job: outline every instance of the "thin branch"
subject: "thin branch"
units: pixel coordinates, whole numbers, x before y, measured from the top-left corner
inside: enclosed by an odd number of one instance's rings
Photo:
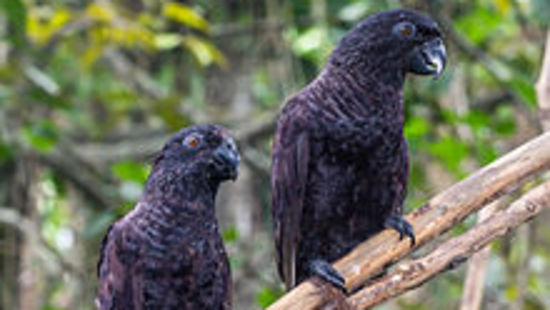
[[[483,298],[486,268],[491,249],[490,244],[478,252],[473,255],[469,262],[465,280],[463,286],[463,291],[460,309],[463,310],[475,310],[480,309],[481,303]],[[481,223],[493,216],[501,203],[501,199],[500,199],[493,202],[478,213],[478,223]]]
[[[116,187],[108,183],[96,176],[87,169],[85,169],[86,161],[73,154],[67,150],[63,152],[59,151],[55,151],[49,154],[40,154],[38,158],[45,165],[51,168],[58,173],[71,182],[92,200],[96,205],[100,209],[115,207],[121,204],[123,200]]]
[[[538,175],[550,167],[550,133],[546,133],[530,141],[511,152],[434,197],[427,204],[411,213],[406,218],[414,227],[417,243],[412,249],[408,240],[399,241],[397,232],[386,230],[371,238],[357,247],[349,254],[333,265],[346,279],[346,287],[351,291],[365,285],[371,277],[379,273],[387,266],[408,254],[419,246],[429,241],[448,230],[460,222],[468,215],[478,210],[491,201],[518,188],[522,184]],[[323,292],[323,287],[314,284],[310,281],[305,281],[269,308],[270,310],[295,309],[313,309],[331,301]]]
[[[532,190],[516,201],[506,210],[498,212],[462,235],[447,241],[431,253],[421,258],[408,262],[402,263],[396,267],[395,271],[385,276],[374,284],[362,290],[347,299],[354,309],[366,309],[413,288],[417,287],[442,272],[455,267],[464,261],[474,253],[485,247],[495,239],[508,233],[523,223],[531,219],[544,209],[550,207],[550,182],[546,182]]]

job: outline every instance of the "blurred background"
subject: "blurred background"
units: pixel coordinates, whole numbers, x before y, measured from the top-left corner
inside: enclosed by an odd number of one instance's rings
[[[244,161],[238,181],[224,186],[218,198],[217,211],[232,264],[235,309],[261,309],[283,294],[276,272],[271,235],[269,180],[270,149],[276,116],[285,98],[306,85],[320,71],[333,47],[347,30],[364,17],[381,10],[405,6],[421,9],[436,18],[445,30],[449,59],[446,72],[438,80],[410,77],[406,85],[406,133],[413,157],[407,211],[413,210],[435,194],[503,154],[540,133],[534,85],[539,74],[550,13],[550,0],[459,0],[401,1],[335,0],[285,1],[281,0],[169,1],[137,0],[0,0],[0,309],[93,309],[99,243],[109,225],[130,210],[139,198],[153,156],[169,134],[191,124],[209,122],[225,124],[237,137]],[[485,282],[484,309],[550,309],[550,229],[548,212],[493,245]],[[457,309],[460,304],[466,264],[378,308],[383,309]],[[445,236],[460,234],[477,222],[473,216]],[[428,245],[417,256],[434,245]]]

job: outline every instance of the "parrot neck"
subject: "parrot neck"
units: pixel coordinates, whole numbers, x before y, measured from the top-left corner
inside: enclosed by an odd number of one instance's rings
[[[149,201],[157,201],[164,205],[173,206],[183,208],[187,208],[195,202],[205,206],[214,206],[214,200],[218,190],[219,182],[210,181],[203,176],[197,173],[189,173],[189,171],[183,171],[176,169],[172,169],[163,171],[162,167],[153,170],[147,182],[144,194],[142,200]]]
[[[373,74],[365,74],[356,70],[348,70],[329,63],[317,78],[317,79],[310,84],[309,89],[313,91],[318,98],[324,98],[339,97],[331,100],[323,100],[323,102],[339,105],[339,109],[343,111],[353,109],[356,115],[369,115],[373,113],[382,113],[389,116],[399,123],[402,123],[403,113],[403,83],[401,78],[397,75],[397,82],[389,83],[383,83],[381,79],[389,77],[377,77],[383,75],[380,71],[379,75]]]
[[[369,91],[372,91],[378,87],[390,87],[398,91],[402,91],[405,79],[405,72],[397,67],[394,68],[391,64],[392,62],[357,61],[348,63],[341,63],[332,58],[324,70],[335,76],[346,75],[354,79],[360,84],[369,86]]]

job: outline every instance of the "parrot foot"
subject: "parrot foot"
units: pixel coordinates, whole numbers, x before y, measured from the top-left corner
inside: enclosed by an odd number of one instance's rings
[[[342,292],[346,293],[345,280],[343,276],[328,262],[322,259],[316,259],[309,262],[309,269],[311,274],[319,277],[323,280],[331,284],[342,291]]]
[[[400,240],[403,240],[404,236],[406,236],[411,239],[411,246],[414,246],[416,242],[413,228],[411,224],[401,216],[396,215],[392,215],[386,219],[384,223],[384,227],[393,229],[400,233]]]

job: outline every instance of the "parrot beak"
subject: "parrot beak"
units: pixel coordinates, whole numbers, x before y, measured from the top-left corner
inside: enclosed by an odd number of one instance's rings
[[[213,154],[215,166],[224,179],[230,179],[234,181],[238,176],[239,167],[240,163],[240,157],[235,143],[233,139],[227,138],[217,147]]]
[[[446,50],[441,39],[437,38],[427,42],[414,50],[411,54],[409,60],[409,72],[421,75],[434,75],[436,78],[440,76],[446,65]]]

